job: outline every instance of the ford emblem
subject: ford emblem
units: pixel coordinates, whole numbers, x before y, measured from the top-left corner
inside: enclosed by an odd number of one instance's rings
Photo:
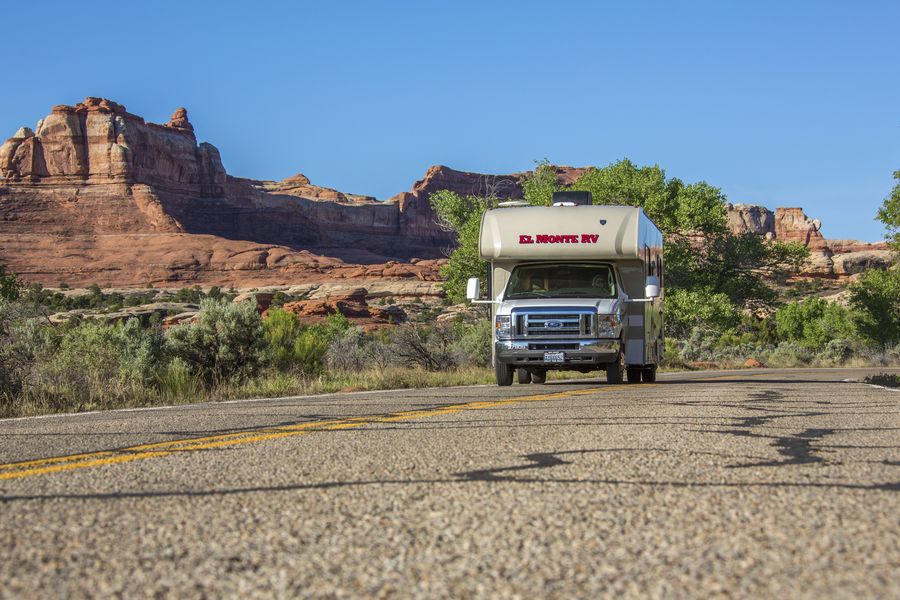
[[[559,321],[552,320],[547,322],[546,321],[545,326],[549,328],[557,328],[562,326],[562,323]]]

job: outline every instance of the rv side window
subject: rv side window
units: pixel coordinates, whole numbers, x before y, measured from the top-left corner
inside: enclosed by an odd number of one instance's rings
[[[537,265],[523,265],[516,267],[511,275],[504,297],[508,300],[534,298],[572,298],[577,297],[612,298],[616,296],[616,282],[613,269],[608,265],[584,264],[544,263]]]

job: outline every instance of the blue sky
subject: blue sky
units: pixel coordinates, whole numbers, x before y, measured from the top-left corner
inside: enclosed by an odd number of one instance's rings
[[[16,3],[2,10],[2,31],[7,60],[0,104],[0,136],[9,136],[21,125],[33,126],[55,104],[73,104],[88,95],[110,97],[151,121],[164,122],[177,106],[186,106],[199,138],[216,144],[231,175],[276,180],[301,171],[318,184],[384,198],[407,189],[433,164],[490,173],[521,171],[545,157],[560,165],[604,165],[625,156],[640,164],[657,164],[684,181],[704,180],[723,189],[730,201],[804,207],[809,216],[822,219],[826,236],[879,240],[884,232],[873,215],[892,186],[891,172],[900,168],[900,1],[878,2],[270,2]]]

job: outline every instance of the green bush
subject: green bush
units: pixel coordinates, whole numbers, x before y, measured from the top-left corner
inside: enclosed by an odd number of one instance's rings
[[[125,400],[141,395],[156,383],[156,375],[163,357],[163,338],[158,329],[144,329],[138,319],[131,319],[123,324],[111,325],[90,319],[61,332],[56,340],[45,337],[34,350],[36,361],[30,374],[29,385],[33,386],[32,393],[54,403],[89,405],[106,405],[111,400]]]
[[[764,360],[765,364],[772,367],[784,367],[784,368],[805,366],[810,364],[814,357],[813,353],[806,347],[795,342],[785,342],[778,345]]]
[[[489,319],[483,319],[471,324],[459,322],[452,325],[456,340],[454,344],[455,363],[459,366],[471,366],[486,367],[491,364],[492,325]]]
[[[344,335],[351,327],[348,319],[340,314],[330,315],[324,322],[311,325],[303,325],[295,314],[277,308],[270,309],[263,326],[267,346],[266,357],[268,363],[280,370],[295,370],[308,374],[317,374],[321,372],[325,364],[329,346]]]
[[[301,372],[312,375],[319,374],[323,369],[330,342],[330,338],[320,329],[307,328],[298,336],[293,345],[292,352],[295,365]]]
[[[174,327],[167,332],[166,345],[169,353],[174,357],[178,357],[208,384],[217,384],[230,379],[241,379],[255,374],[263,363],[263,353],[266,345],[261,318],[252,303],[232,303],[219,299],[202,299],[198,319],[193,323]]]
[[[294,360],[294,345],[302,329],[299,319],[296,315],[278,308],[268,310],[267,317],[263,323],[263,329],[267,347],[266,354],[267,361],[278,369],[287,369]]]
[[[835,340],[846,340],[854,337],[854,329],[850,313],[846,308],[819,298],[809,298],[800,302],[791,303],[779,308],[775,315],[776,329],[778,337],[781,341],[794,342],[814,351],[825,348],[828,343]]]

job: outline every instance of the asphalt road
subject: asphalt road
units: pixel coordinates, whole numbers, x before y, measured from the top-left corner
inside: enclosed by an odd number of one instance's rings
[[[842,380],[863,377],[863,371],[829,370],[755,371],[664,375],[658,384],[608,385],[599,381],[349,394],[0,421],[0,594],[3,598],[94,597],[457,597],[659,598],[699,597],[900,598],[900,392]]]

